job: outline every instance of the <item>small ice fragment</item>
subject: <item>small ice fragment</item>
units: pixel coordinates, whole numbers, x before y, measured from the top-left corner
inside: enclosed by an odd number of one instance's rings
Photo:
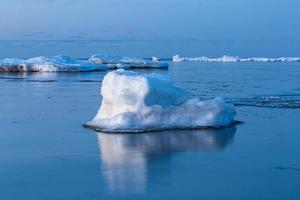
[[[158,57],[153,56],[152,59],[152,61],[160,61],[160,58]]]
[[[179,55],[175,55],[174,57],[173,55],[172,61],[175,62],[179,62],[184,61],[182,58],[181,59]]]

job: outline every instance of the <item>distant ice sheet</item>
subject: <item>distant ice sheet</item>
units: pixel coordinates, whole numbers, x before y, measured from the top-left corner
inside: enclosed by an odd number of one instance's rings
[[[274,58],[258,57],[246,58],[242,58],[235,56],[225,56],[214,58],[204,57],[206,56],[198,57],[182,57],[178,55],[174,55],[176,56],[173,56],[172,61],[175,62],[189,61],[194,62],[300,62],[300,57],[282,57]]]
[[[191,94],[173,84],[169,77],[157,74],[142,74],[121,69],[108,73],[104,78],[102,84],[101,94],[103,98],[101,106],[95,118],[87,124],[87,126],[104,131],[113,132],[134,132],[173,129],[191,129],[203,127],[222,127],[230,125],[234,122],[234,117],[236,113],[235,108],[230,104],[226,103],[220,98],[204,101],[191,97]]]

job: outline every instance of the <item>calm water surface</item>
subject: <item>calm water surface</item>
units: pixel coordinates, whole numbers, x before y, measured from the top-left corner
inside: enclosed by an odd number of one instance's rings
[[[243,124],[219,130],[173,131],[138,134],[112,134],[98,133],[80,126],[92,119],[97,111],[101,102],[100,91],[101,81],[106,72],[84,73],[68,73],[0,74],[0,181],[1,199],[9,200],[26,199],[76,199],[80,200],[97,199],[256,199],[300,199],[300,159],[299,155],[300,145],[300,67],[300,63],[179,63],[170,65],[170,70],[154,71],[139,71],[145,73],[156,72],[170,75],[174,82],[192,92],[195,96],[204,99],[220,96],[237,105],[238,120],[243,120]]]
[[[190,91],[194,96],[204,99],[220,96],[237,106],[238,119],[245,123],[233,127],[217,130],[175,131],[148,133],[135,135],[98,133],[81,126],[94,117],[101,103],[100,90],[101,81],[107,72],[83,73],[60,73],[10,74],[0,73],[0,200],[61,200],[152,199],[210,199],[251,200],[255,199],[272,200],[300,200],[300,63],[171,63],[169,70],[155,71],[138,71],[147,73],[156,72],[170,75],[176,84]],[[41,56],[65,55],[76,58],[86,58],[96,53],[116,54],[122,56],[147,57],[156,56],[169,58],[174,55],[219,57],[223,55],[246,57],[263,57],[300,56],[300,0],[243,0],[218,1],[214,0],[153,0],[149,1],[129,0],[0,0],[1,15],[0,20],[0,59],[9,57],[26,58]]]

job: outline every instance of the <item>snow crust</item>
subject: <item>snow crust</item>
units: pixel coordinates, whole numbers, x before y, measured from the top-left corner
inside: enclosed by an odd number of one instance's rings
[[[103,98],[100,108],[94,119],[85,125],[102,131],[115,132],[134,132],[173,129],[194,129],[204,127],[222,127],[231,125],[234,121],[234,117],[236,113],[234,106],[230,104],[225,103],[222,98],[216,98],[211,100],[201,101],[196,98],[192,98],[190,93],[174,85],[171,81],[169,77],[157,74],[142,74],[130,71],[125,71],[124,69],[109,72],[104,78],[102,84],[101,94]]]
[[[193,62],[300,62],[300,57],[282,57],[274,58],[258,57],[246,58],[242,58],[235,56],[225,56],[214,58],[204,57],[206,56],[198,57],[182,57],[178,55],[174,55],[172,59],[173,62],[192,61]]]

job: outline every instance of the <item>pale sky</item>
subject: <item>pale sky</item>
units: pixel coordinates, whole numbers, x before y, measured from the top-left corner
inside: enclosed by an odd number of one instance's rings
[[[176,39],[180,38],[189,39],[211,40],[218,39],[243,39],[247,40],[268,39],[278,39],[287,40],[300,39],[300,1],[296,0],[183,0],[153,0],[149,1],[139,0],[0,0],[0,6],[1,12],[0,25],[1,29],[0,34],[0,39],[33,38],[56,38],[65,39],[69,38],[80,39],[84,38],[101,39]]]
[[[192,40],[201,41],[221,42],[231,41],[230,47],[234,47],[232,42],[238,41],[241,47],[246,43],[250,45],[254,42],[258,44],[262,41],[266,42],[265,47],[271,51],[280,50],[277,54],[283,53],[288,54],[299,54],[300,49],[299,45],[300,37],[300,0],[150,0],[50,0],[0,0],[1,15],[0,20],[0,41],[11,40],[55,40],[59,39],[68,40],[113,40],[122,41],[139,40],[162,41]],[[6,49],[7,51],[1,54],[12,54]],[[228,53],[235,53],[235,51],[228,51]]]

